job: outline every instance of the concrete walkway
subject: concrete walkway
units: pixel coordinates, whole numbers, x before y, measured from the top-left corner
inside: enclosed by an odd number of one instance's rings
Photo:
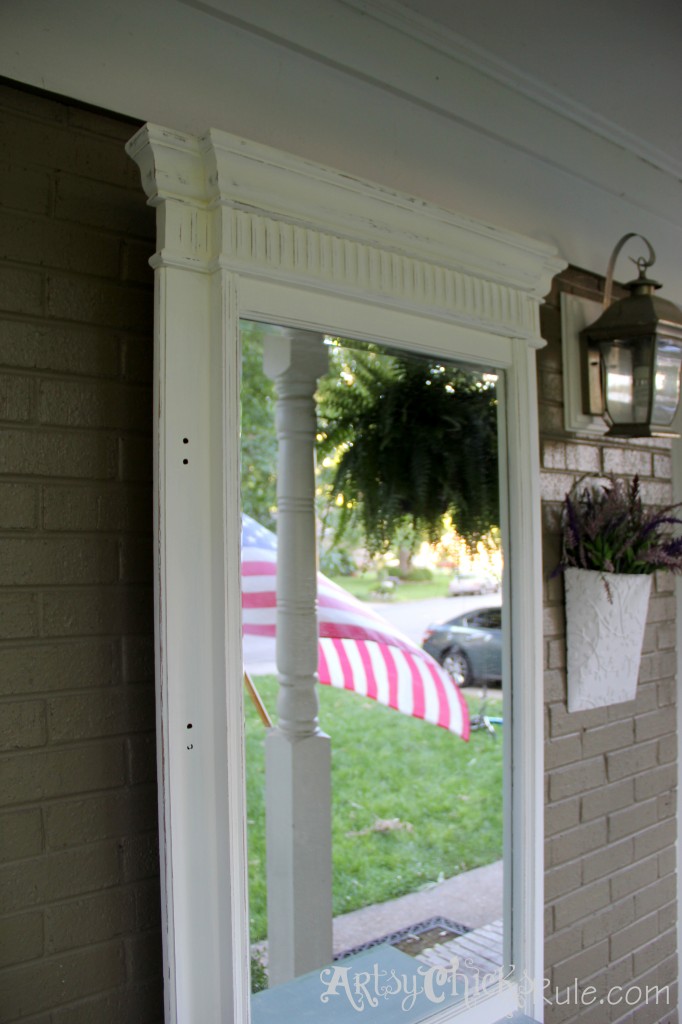
[[[475,930],[502,918],[502,860],[489,865],[461,874],[422,891],[345,914],[334,919],[334,954],[355,948],[373,940],[436,917],[441,917]]]
[[[333,920],[333,949],[334,956],[435,918],[443,918],[473,930],[492,924],[502,918],[502,860],[489,865],[464,873],[434,885],[425,890],[338,916]],[[252,945],[252,952],[267,967],[267,940]]]

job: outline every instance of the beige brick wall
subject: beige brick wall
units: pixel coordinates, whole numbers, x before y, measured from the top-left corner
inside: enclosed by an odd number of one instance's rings
[[[548,578],[560,555],[559,520],[561,501],[576,479],[586,472],[640,475],[649,501],[672,501],[670,443],[663,441],[602,441],[566,434],[563,427],[562,374],[559,298],[561,289],[599,300],[598,279],[572,269],[559,278],[543,312],[543,333],[549,344],[539,355],[544,564],[546,577],[544,637],[546,724],[546,974],[553,1003],[545,1012],[548,1024],[626,1022],[655,1024],[677,1021],[676,797],[677,778],[675,612],[672,579],[657,575],[651,600],[636,700],[628,703],[571,715],[566,710],[563,582]],[[652,992],[646,999],[646,987],[670,985],[670,1004],[661,996],[657,1005]],[[572,996],[576,984],[592,1003],[580,1006]]]
[[[27,92],[0,86],[0,417],[0,1007],[1,1021],[33,1024],[145,1024],[162,1019],[160,917],[154,735],[151,446],[152,276],[146,261],[153,250],[154,220],[140,189],[138,171],[122,150],[136,125]]]

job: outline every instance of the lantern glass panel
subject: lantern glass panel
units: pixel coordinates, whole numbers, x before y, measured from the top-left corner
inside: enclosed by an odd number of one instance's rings
[[[631,347],[616,343],[608,342],[601,345],[605,374],[605,401],[608,414],[613,423],[617,424],[633,422],[633,351]]]
[[[657,340],[655,365],[654,369],[655,381],[653,396],[653,404],[651,421],[652,425],[668,426],[673,422],[680,396],[680,374],[682,355],[679,343],[664,337]]]

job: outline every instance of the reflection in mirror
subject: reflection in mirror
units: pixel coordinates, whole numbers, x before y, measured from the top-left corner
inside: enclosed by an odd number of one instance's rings
[[[504,711],[503,630],[496,375],[372,345],[242,323],[242,559],[245,674],[251,699],[246,701],[247,798],[252,1007],[254,1021],[296,1019],[313,1006],[328,1006],[331,1019],[352,1019],[357,1010],[383,1006],[399,1010],[401,1022],[424,1020],[437,1009],[481,994],[504,975],[502,873]],[[283,561],[294,575],[311,551],[320,560],[317,587],[319,637],[304,578],[301,600],[281,577]],[[311,615],[319,685],[294,663],[307,657],[305,628],[295,616]],[[306,443],[299,418],[307,399],[312,411],[309,470],[300,468],[290,449]],[[311,736],[329,745],[332,757],[301,755]],[[302,511],[310,536],[299,541],[291,519]],[[324,356],[313,368],[309,354],[323,346]],[[293,644],[274,634],[295,628]],[[327,903],[325,865],[315,861],[329,859]],[[331,780],[331,808],[323,804]]]

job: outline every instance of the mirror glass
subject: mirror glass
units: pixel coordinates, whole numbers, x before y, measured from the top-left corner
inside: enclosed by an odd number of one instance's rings
[[[318,898],[321,883],[316,873],[297,881],[286,852],[268,872],[268,858],[280,856],[282,813],[279,805],[277,835],[266,843],[266,746],[282,707],[274,634],[285,626],[277,614],[278,479],[277,388],[262,366],[267,326],[243,321],[241,396],[243,644],[246,687],[247,815],[252,1008],[254,1022],[300,1018],[324,1006],[331,1020],[352,1020],[364,1008],[388,1014],[367,1019],[424,1020],[451,1003],[480,997],[503,981],[503,767],[511,730],[505,728],[507,646],[502,591],[504,557],[500,510],[505,500],[500,477],[498,375],[490,369],[459,365],[347,339],[319,337],[327,353],[328,371],[314,387],[314,535],[310,540],[318,559],[319,684],[315,685],[320,730],[330,739],[331,808],[325,808],[318,779],[302,785],[290,799],[307,804],[301,820],[329,815],[331,839],[331,906]],[[268,875],[291,894],[292,922],[298,901],[312,900],[331,927],[331,956],[270,978],[273,893],[268,893]],[[293,921],[288,942],[308,945]]]

